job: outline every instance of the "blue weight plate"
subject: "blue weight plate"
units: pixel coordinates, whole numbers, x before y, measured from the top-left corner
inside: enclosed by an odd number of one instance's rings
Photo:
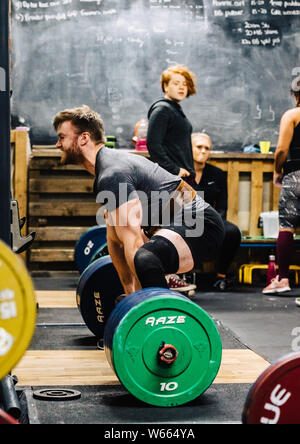
[[[94,255],[102,245],[106,243],[106,226],[94,226],[82,234],[75,247],[75,262],[78,270],[81,275],[86,268],[89,264],[91,260]]]
[[[124,293],[123,287],[120,281],[117,271],[113,265],[110,257],[106,256],[97,260],[87,267],[80,279],[77,288],[77,305],[84,321],[89,329],[97,338],[102,339],[106,323],[111,313],[115,307],[115,299],[120,295]]]

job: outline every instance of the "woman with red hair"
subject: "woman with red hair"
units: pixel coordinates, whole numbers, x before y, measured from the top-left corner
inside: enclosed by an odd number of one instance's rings
[[[186,180],[193,179],[195,175],[191,141],[191,136],[193,129],[191,124],[185,115],[180,104],[184,99],[196,94],[196,77],[188,68],[182,65],[177,65],[170,67],[163,72],[161,78],[161,87],[164,94],[164,97],[156,101],[150,108],[148,114],[149,126],[148,124],[147,147],[152,161],[156,163],[169,172]],[[193,291],[196,287],[187,283],[177,275],[172,275],[168,277],[169,287],[178,291],[185,292]]]
[[[156,101],[150,108],[148,115],[149,124],[147,138],[147,146],[150,154],[151,160],[159,165],[171,173],[184,178],[195,175],[194,168],[191,142],[192,126],[182,110],[180,103],[186,98],[196,94],[196,79],[194,74],[183,65],[171,66],[161,74],[161,86],[164,93],[164,97]]]

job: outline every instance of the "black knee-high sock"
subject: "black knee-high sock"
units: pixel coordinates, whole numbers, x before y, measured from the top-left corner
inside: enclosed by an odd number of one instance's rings
[[[176,273],[179,267],[179,258],[178,253],[174,245],[166,238],[159,236],[153,236],[150,241],[144,244],[137,252],[134,259],[135,268],[137,276],[141,284],[142,288],[158,287],[169,288],[165,277],[166,274]]]
[[[289,268],[293,259],[295,246],[294,243],[294,237],[292,232],[286,231],[280,231],[277,242],[277,260],[279,268],[279,279],[289,278]]]

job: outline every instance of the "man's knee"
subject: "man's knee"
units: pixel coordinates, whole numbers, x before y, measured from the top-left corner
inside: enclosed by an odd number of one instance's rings
[[[145,248],[145,245],[136,252],[134,259],[134,262],[136,274],[141,284],[142,288],[153,287],[161,287],[168,288],[168,286],[165,277],[165,273],[163,265],[158,256],[154,253]]]
[[[152,252],[148,250],[142,246],[136,253],[134,258],[134,262],[135,268],[137,275],[139,275],[146,271],[157,270],[164,272],[164,270],[161,262],[157,256]]]
[[[161,236],[157,235],[151,238],[149,242],[145,243],[137,252],[134,259],[134,263],[137,276],[143,288],[150,287],[168,287],[166,282],[165,275],[175,273],[178,271],[179,265],[179,258],[177,250],[169,240]]]

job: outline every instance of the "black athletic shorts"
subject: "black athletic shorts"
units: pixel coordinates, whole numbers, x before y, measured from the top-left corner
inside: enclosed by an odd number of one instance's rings
[[[192,205],[193,207],[193,214],[194,218],[197,218],[198,228],[202,225],[203,228],[199,236],[191,236],[193,230],[190,225],[186,225],[185,223],[178,223],[178,217],[176,222],[174,221],[169,225],[165,226],[163,225],[158,228],[161,229],[168,229],[180,234],[190,248],[194,261],[194,268],[199,269],[202,263],[216,258],[218,250],[221,246],[224,240],[225,235],[224,224],[220,215],[210,206],[203,210],[198,211],[196,201],[193,201]],[[149,233],[145,230],[146,236]]]

